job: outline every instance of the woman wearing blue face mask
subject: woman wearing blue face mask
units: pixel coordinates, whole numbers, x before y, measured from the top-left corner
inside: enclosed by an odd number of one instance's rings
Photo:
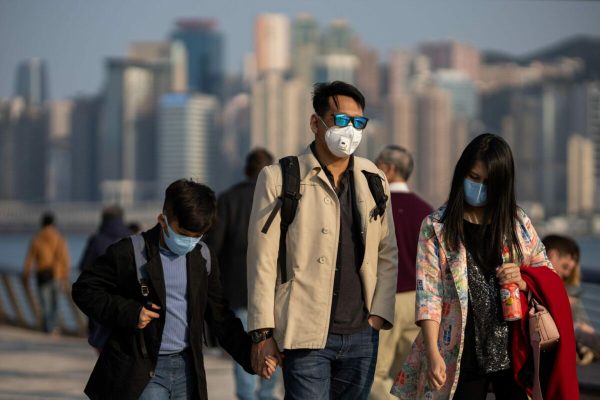
[[[418,245],[416,299],[416,322],[422,329],[392,389],[392,393],[403,399],[486,399],[488,387],[492,385],[497,399],[527,399],[526,391],[515,380],[511,366],[510,329],[502,314],[499,286],[509,283],[516,283],[523,294],[528,291],[527,285],[520,272],[520,265],[541,267],[550,266],[543,247],[528,217],[516,204],[514,186],[514,164],[511,150],[503,139],[493,134],[482,134],[467,145],[456,166],[447,203],[423,221]]]

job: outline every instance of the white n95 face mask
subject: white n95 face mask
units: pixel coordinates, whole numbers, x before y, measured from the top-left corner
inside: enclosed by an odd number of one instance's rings
[[[333,126],[328,128],[325,134],[325,140],[328,148],[334,156],[341,158],[345,158],[353,154],[358,147],[362,139],[362,130],[356,129],[350,124],[345,127]],[[327,127],[324,121],[319,117],[322,123]]]

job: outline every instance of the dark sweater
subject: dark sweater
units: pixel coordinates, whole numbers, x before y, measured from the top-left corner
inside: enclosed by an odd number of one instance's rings
[[[392,208],[395,226],[395,230],[398,250],[398,274],[397,293],[411,291],[415,291],[416,287],[416,258],[418,241],[421,224],[424,218],[433,211],[432,207],[417,195],[410,192],[391,192],[391,198]]]

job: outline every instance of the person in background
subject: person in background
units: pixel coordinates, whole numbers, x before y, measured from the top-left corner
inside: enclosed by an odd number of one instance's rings
[[[584,308],[580,298],[582,292],[581,283],[580,249],[576,242],[571,238],[559,235],[548,235],[542,239],[549,258],[553,266],[564,282],[570,301],[573,318],[577,349],[578,360],[577,361],[579,365],[589,365],[600,353],[600,338],[593,326],[590,325],[588,316]]]
[[[90,236],[88,240],[79,264],[79,269],[82,270],[91,266],[100,255],[104,254],[108,246],[116,242],[121,239],[130,235],[130,231],[125,225],[123,221],[123,212],[122,208],[116,205],[112,205],[104,208],[102,211],[101,222],[97,232]]]
[[[32,270],[35,270],[35,275],[41,306],[44,332],[56,334],[60,331],[57,325],[57,298],[59,289],[66,290],[70,285],[70,260],[66,241],[55,227],[55,219],[53,213],[47,212],[42,215],[41,222],[41,228],[31,241],[24,265],[23,280],[27,285]]]
[[[262,168],[273,163],[273,157],[266,149],[258,148],[251,151],[247,156],[244,172],[246,177],[244,181],[237,183],[219,196],[217,204],[217,221],[207,237],[207,242],[218,256],[224,295],[236,315],[247,329],[247,277],[246,260],[248,240],[247,234],[256,180]],[[276,380],[280,375],[279,369],[270,380],[260,380],[260,386],[257,392],[257,377],[245,372],[240,365],[234,362],[234,367],[237,398],[241,400],[250,400],[254,399],[267,400],[273,399]]]
[[[398,272],[394,326],[392,330],[380,331],[378,356],[374,381],[370,395],[371,399],[391,399],[390,389],[394,379],[400,370],[401,364],[407,356],[413,342],[419,331],[419,328],[414,321],[416,268],[415,264],[420,227],[423,219],[433,211],[432,207],[415,193],[411,192],[407,184],[414,167],[414,162],[412,156],[405,148],[395,145],[389,145],[382,150],[375,161],[376,166],[385,173],[390,186],[392,211],[398,249]]]
[[[106,250],[109,246],[117,241],[130,235],[130,231],[125,225],[123,221],[123,212],[122,208],[116,205],[106,207],[102,210],[101,223],[98,229],[88,240],[80,261],[79,266],[80,271],[92,267],[98,257],[104,254]],[[98,322],[90,318],[88,321],[88,334],[91,338],[101,328]],[[102,350],[97,348],[98,351]]]

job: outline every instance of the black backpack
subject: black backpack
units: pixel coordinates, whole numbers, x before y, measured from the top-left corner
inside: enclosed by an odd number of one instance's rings
[[[273,210],[262,228],[261,232],[266,234],[272,223],[277,213],[281,210],[280,236],[278,259],[277,263],[280,271],[281,283],[287,282],[286,255],[286,238],[288,229],[295,217],[299,201],[302,195],[300,193],[300,174],[298,156],[289,156],[278,160],[282,170],[282,191]],[[369,188],[377,206],[371,212],[371,217],[376,219],[384,214],[388,197],[385,193],[382,182],[382,178],[377,174],[363,170],[362,172],[367,180]]]

